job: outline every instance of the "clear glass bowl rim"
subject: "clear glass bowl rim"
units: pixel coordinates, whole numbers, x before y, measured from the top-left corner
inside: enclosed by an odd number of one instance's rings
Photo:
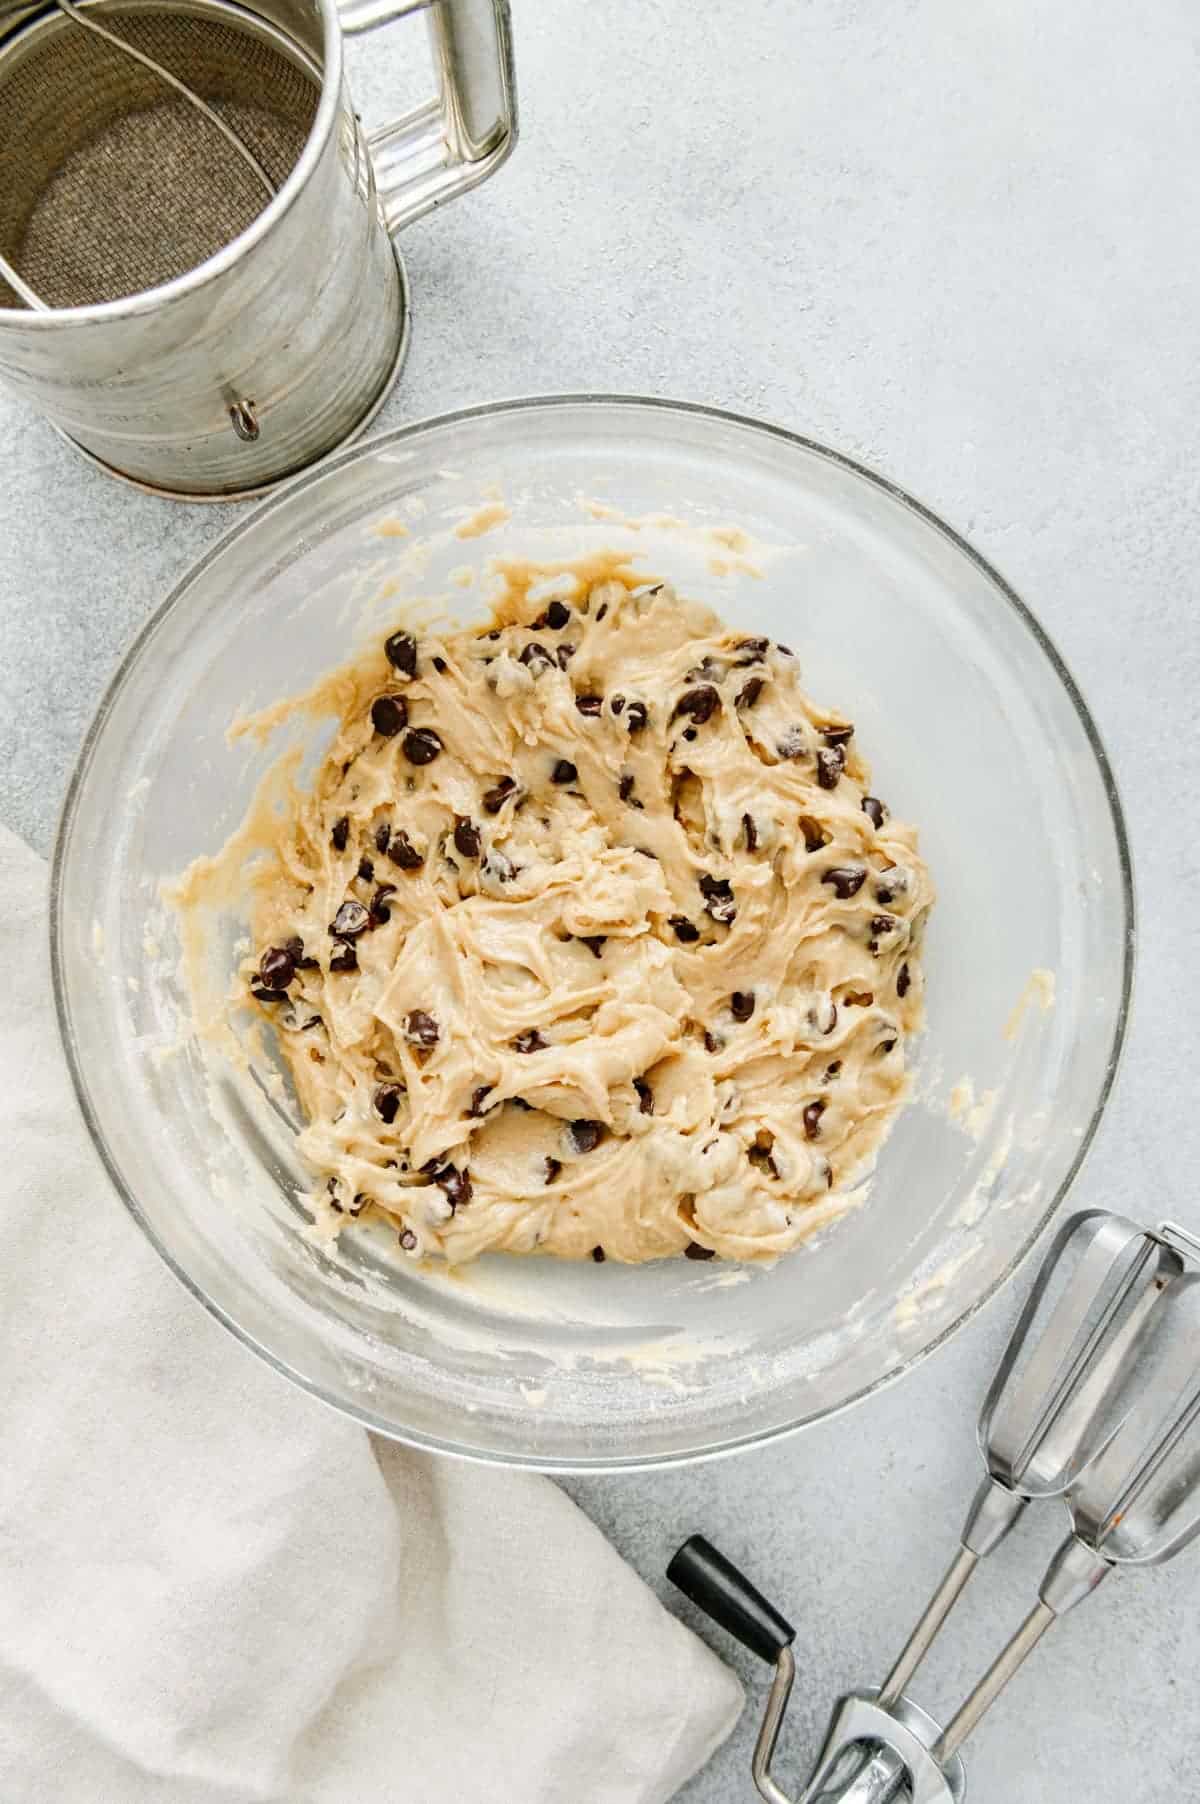
[[[791,1434],[842,1413],[905,1376],[953,1337],[1004,1289],[1039,1240],[1080,1173],[1111,1095],[1125,1043],[1133,993],[1136,935],[1136,907],[1132,860],[1124,814],[1113,769],[1101,736],[1080,689],[1058,649],[1027,604],[992,564],[933,510],[896,483],[854,458],[777,424],[706,404],[632,393],[585,391],[513,397],[431,415],[342,448],[278,487],[193,562],[135,635],[111,678],[82,743],[62,803],[51,859],[49,906],[51,967],[56,1019],[76,1099],[91,1140],[120,1200],[168,1268],[195,1300],[271,1368],[346,1417],[387,1438],[475,1463],[570,1473],[641,1470],[688,1464],[735,1453]],[[403,1432],[365,1407],[331,1393],[276,1355],[213,1299],[174,1256],[145,1217],[106,1140],[77,1054],[65,981],[61,921],[64,866],[83,783],[110,712],[150,641],[205,569],[275,509],[335,471],[416,439],[428,431],[480,419],[558,409],[610,407],[645,409],[742,429],[821,458],[857,477],[900,504],[943,537],[980,572],[1034,640],[1069,699],[1092,752],[1108,804],[1120,872],[1122,929],[1121,988],[1103,1080],[1072,1162],[1036,1222],[994,1281],[931,1341],[889,1371],[837,1403],[714,1447],[630,1458],[522,1459],[507,1453],[473,1449],[419,1431]]]

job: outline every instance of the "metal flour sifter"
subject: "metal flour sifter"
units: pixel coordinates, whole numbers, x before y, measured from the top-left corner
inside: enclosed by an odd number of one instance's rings
[[[1200,1533],[1200,1242],[1173,1224],[1148,1231],[1117,1215],[1096,1211],[1071,1218],[1053,1244],[984,1402],[978,1432],[987,1472],[968,1512],[958,1553],[882,1687],[841,1697],[799,1804],[957,1804],[966,1786],[959,1749],[1048,1629],[1120,1567],[1165,1562]],[[976,1568],[1015,1525],[1031,1502],[1058,1497],[1067,1505],[1072,1529],[1043,1574],[1034,1608],[947,1725],[942,1728],[907,1696],[907,1687]],[[794,1804],[770,1769],[795,1674],[792,1627],[704,1538],[695,1535],[675,1554],[667,1573],[681,1590],[776,1671],[752,1763],[755,1785],[768,1804]]]
[[[507,0],[20,0],[0,0],[0,375],[100,464],[159,492],[200,499],[259,492],[361,430],[382,403],[404,360],[409,324],[408,286],[391,235],[421,214],[485,180],[508,157],[518,131]],[[343,38],[423,10],[428,22],[438,92],[426,103],[368,137],[360,127],[343,69]]]

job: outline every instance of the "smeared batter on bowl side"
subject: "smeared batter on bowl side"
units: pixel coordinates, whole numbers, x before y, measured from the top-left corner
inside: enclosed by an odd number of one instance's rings
[[[921,1022],[920,938],[933,893],[915,838],[873,794],[851,723],[807,700],[791,650],[736,632],[662,582],[646,587],[615,557],[560,568],[510,565],[494,624],[441,636],[395,631],[373,656],[335,679],[341,726],[310,792],[298,793],[255,883],[254,953],[240,976],[280,1038],[306,1120],[299,1145],[319,1175],[313,1206],[333,1229],[367,1210],[386,1212],[406,1253],[462,1261],[491,1250],[637,1262],[673,1254],[758,1260],[792,1249],[845,1206],[844,1191],[866,1169],[905,1098],[905,1044]]]

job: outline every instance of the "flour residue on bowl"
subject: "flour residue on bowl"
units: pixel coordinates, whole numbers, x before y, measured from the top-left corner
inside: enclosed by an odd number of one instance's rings
[[[481,537],[508,523],[512,519],[511,511],[500,499],[485,503],[455,526],[454,533],[458,539],[465,540]]]
[[[1016,1040],[1027,1012],[1034,1004],[1044,1014],[1054,1008],[1056,997],[1056,975],[1051,969],[1036,968],[1031,973],[1002,1031],[1005,1040],[1011,1042]]]
[[[984,1090],[977,1098],[973,1082],[969,1075],[964,1075],[951,1090],[947,1107],[950,1119],[959,1125],[970,1138],[978,1142],[990,1126],[996,1107],[998,1092],[995,1088]]]
[[[738,525],[701,523],[659,512],[632,514],[600,499],[580,494],[575,504],[589,519],[610,523],[636,535],[661,534],[666,539],[688,544],[705,554],[707,573],[720,578],[743,575],[762,580],[768,565],[782,557],[795,555],[804,548],[794,544],[770,544]]]

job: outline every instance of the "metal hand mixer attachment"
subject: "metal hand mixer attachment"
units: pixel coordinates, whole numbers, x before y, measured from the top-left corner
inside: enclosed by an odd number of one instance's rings
[[[987,1473],[968,1511],[959,1550],[881,1689],[849,1694],[838,1701],[818,1760],[798,1804],[957,1804],[965,1789],[960,1747],[1052,1624],[1092,1592],[1118,1566],[1165,1562],[1200,1532],[1200,1242],[1172,1224],[1152,1232],[1116,1215],[1093,1210],[1066,1223],[1043,1265],[983,1404],[978,1433]],[[905,1692],[979,1563],[1008,1534],[1031,1501],[1064,1498],[1073,1528],[1044,1573],[1035,1607],[944,1729],[939,1727]],[[776,1670],[753,1760],[754,1783],[768,1804],[793,1804],[769,1770],[795,1676],[792,1627],[709,1543],[695,1535],[679,1550],[667,1571],[676,1586]]]

